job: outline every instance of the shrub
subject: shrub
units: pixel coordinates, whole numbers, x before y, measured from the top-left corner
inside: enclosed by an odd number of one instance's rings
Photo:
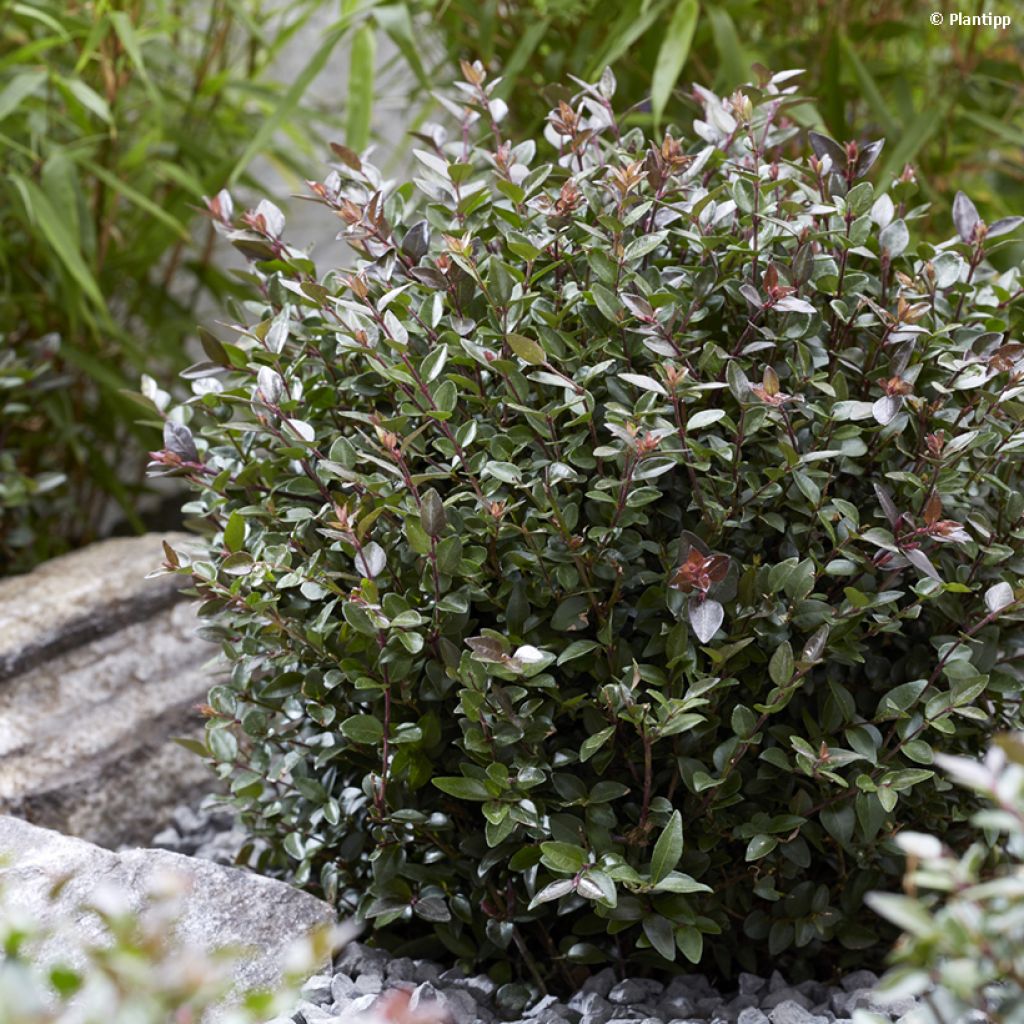
[[[976,1018],[994,1021],[1019,1020],[1024,1005],[1024,749],[1021,735],[1000,737],[981,763],[965,758],[938,756],[937,761],[957,784],[979,792],[989,805],[972,819],[983,835],[960,857],[933,834],[902,833],[897,840],[909,859],[903,894],[869,894],[870,905],[905,932],[891,956],[896,966],[883,979],[878,992],[893,999],[908,994],[925,996],[922,1008],[914,1015],[919,1024],[936,1024]]]
[[[700,961],[707,940],[721,968],[864,963],[884,947],[862,915],[862,895],[899,877],[895,830],[940,821],[952,842],[965,829],[972,802],[933,772],[933,749],[970,754],[1019,717],[1018,651],[1024,500],[1020,490],[1020,273],[987,266],[1019,219],[986,225],[966,195],[957,199],[955,238],[911,242],[913,180],[880,194],[866,178],[882,147],[812,135],[809,155],[786,111],[799,100],[791,72],[776,74],[724,101],[707,91],[691,136],[621,133],[612,111],[610,74],[550,115],[547,144],[504,140],[480,66],[465,67],[463,132],[424,137],[416,181],[393,188],[349,152],[313,191],[357,253],[355,268],[316,276],[312,262],[282,241],[283,219],[270,204],[232,220],[226,195],[209,202],[213,220],[253,262],[254,297],[244,321],[193,371],[195,397],[168,415],[154,470],[187,476],[196,493],[186,510],[205,539],[198,553],[168,551],[166,569],[191,575],[208,625],[232,665],[231,682],[212,690],[205,747],[252,831],[271,845],[256,861],[351,905],[395,939],[433,927],[441,942],[466,960],[527,961],[536,976],[608,959]]]
[[[134,1024],[198,1024],[211,1010],[222,1024],[255,1024],[294,1007],[299,986],[331,952],[335,941],[328,928],[305,937],[297,936],[285,962],[279,992],[254,991],[233,994],[232,972],[240,951],[226,949],[203,955],[170,938],[180,913],[181,880],[171,875],[154,890],[150,901],[139,914],[130,910],[116,890],[99,890],[77,916],[59,920],[48,929],[0,900],[0,1024],[112,1024],[130,1021]],[[100,929],[90,928],[91,938],[83,936],[83,924],[98,918]],[[231,995],[234,1008],[226,1010],[223,1002]],[[40,963],[40,949],[47,951]]]
[[[295,84],[285,88],[273,78],[272,65],[297,29],[320,7],[317,0],[283,6],[259,0],[201,3],[68,4],[60,0],[1,1],[0,10],[0,128],[4,141],[0,164],[0,470],[0,572],[18,571],[106,532],[118,518],[141,530],[139,495],[152,434],[136,426],[139,410],[124,394],[144,370],[166,386],[188,362],[183,353],[202,306],[225,299],[236,287],[212,260],[212,236],[192,238],[189,228],[203,194],[228,180],[251,186],[247,167],[258,154],[292,169],[309,143],[310,112],[299,105],[308,76],[323,66],[339,35],[332,30]]]

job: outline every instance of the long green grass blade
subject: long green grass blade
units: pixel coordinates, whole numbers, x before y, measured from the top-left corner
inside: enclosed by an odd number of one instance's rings
[[[39,89],[48,77],[48,72],[44,70],[32,70],[14,76],[0,94],[0,122],[16,110],[23,100],[32,95]]]
[[[378,25],[384,30],[400,52],[422,88],[429,90],[432,86],[421,60],[419,50],[422,42],[416,38],[408,5],[400,3],[386,5],[376,8],[373,15]]]
[[[656,129],[660,126],[661,120],[666,104],[688,58],[699,15],[698,0],[679,0],[668,26],[667,32],[659,50],[652,78],[651,97],[653,118]]]
[[[930,110],[917,115],[905,132],[897,137],[895,144],[884,159],[878,175],[879,187],[885,188],[896,175],[900,173],[906,164],[913,164],[918,154],[940,127],[947,115],[949,108],[946,103],[936,103]],[[931,192],[930,187],[921,179],[920,183],[925,192]]]
[[[101,166],[91,161],[86,161],[82,164],[89,172],[109,187],[171,229],[183,241],[190,241],[191,235],[183,224],[156,203]]]
[[[719,60],[718,84],[723,91],[737,87],[749,80],[750,74],[751,59],[740,40],[735,24],[727,9],[717,3],[710,3],[705,8],[705,13],[710,23],[715,46]]]
[[[71,37],[66,28],[59,20],[40,8],[39,4],[14,3],[10,9],[11,16],[18,16],[36,21],[59,34],[66,41]]]
[[[19,174],[13,174],[10,179],[20,193],[27,215],[37,227],[59,261],[84,294],[98,310],[107,315],[106,303],[95,279],[80,252],[77,239],[73,238],[67,228],[67,223],[54,208],[45,193],[33,182]]]
[[[1013,145],[1024,149],[1024,127],[1018,127],[983,112],[969,109],[960,109],[957,113],[961,117],[966,119],[979,126],[985,131],[1001,138]]]
[[[613,65],[655,22],[667,8],[669,0],[658,0],[645,6],[635,1],[624,7],[616,20],[609,28],[607,34],[608,41],[592,61],[588,70],[588,77],[592,79],[602,72],[605,67]]]
[[[346,127],[346,144],[357,152],[362,151],[369,142],[372,120],[376,51],[376,34],[373,26],[366,21],[356,32],[351,45]]]
[[[31,63],[38,55],[63,44],[65,40],[55,35],[30,42],[11,51],[0,58],[0,70],[10,66],[16,66]]]
[[[880,128],[887,137],[894,137],[897,130],[897,123],[888,107],[874,78],[860,57],[855,47],[845,32],[839,32],[840,46],[844,57],[853,71],[866,101],[879,123]]]
[[[519,82],[519,76],[532,58],[538,46],[544,38],[551,22],[551,18],[540,18],[526,29],[517,43],[515,48],[502,68],[502,81],[496,93],[506,100]]]
[[[129,15],[124,11],[111,11],[109,15],[110,20],[121,43],[131,62],[142,79],[147,82],[150,80],[143,57],[142,48]]]
[[[228,186],[235,184],[252,160],[265,149],[277,130],[298,105],[310,84],[323,69],[335,47],[349,28],[351,17],[344,17],[331,26],[319,48],[310,59],[272,112],[262,124],[236,162],[227,179]]]

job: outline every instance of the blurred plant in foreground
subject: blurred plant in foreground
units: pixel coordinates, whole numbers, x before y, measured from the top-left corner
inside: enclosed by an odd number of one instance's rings
[[[867,898],[872,908],[905,931],[892,955],[895,966],[883,980],[881,994],[895,999],[910,995],[924,995],[923,1007],[914,1012],[915,1024],[945,1024],[968,1019],[1001,1022],[1024,1021],[1024,734],[1001,736],[981,763],[968,758],[936,755],[936,762],[961,786],[978,791],[992,806],[977,813],[973,820],[983,834],[960,858],[933,835],[906,832],[897,839],[907,856],[906,894],[874,893]]]
[[[155,881],[150,902],[140,913],[133,912],[119,890],[98,888],[76,918],[66,917],[48,929],[4,900],[0,892],[0,1024],[190,1024],[215,1017],[219,1024],[252,1024],[289,1011],[297,1000],[299,987],[346,937],[340,928],[324,928],[297,938],[284,957],[281,985],[276,992],[257,990],[233,994],[232,971],[243,951],[225,949],[206,955],[169,938],[181,914],[188,881],[175,874]],[[51,954],[57,944],[61,956],[39,955],[44,943]],[[89,918],[95,917],[102,924],[97,934]],[[54,887],[55,896],[66,881]]]

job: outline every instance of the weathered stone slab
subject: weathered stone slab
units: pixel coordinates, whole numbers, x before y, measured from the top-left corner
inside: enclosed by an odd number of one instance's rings
[[[196,756],[172,741],[172,737],[198,733],[202,722],[194,706],[204,701],[212,679],[206,664],[217,649],[197,637],[193,606],[179,597],[180,577],[144,578],[164,559],[159,535],[104,542],[52,561],[29,574],[0,582],[0,811],[108,846],[145,841],[163,827],[168,810],[210,787],[211,774]]]
[[[335,922],[335,911],[328,904],[287,884],[255,874],[166,851],[139,849],[118,853],[9,817],[0,817],[0,856],[10,863],[0,867],[0,881],[6,905],[27,912],[43,929],[74,919],[78,941],[94,944],[103,934],[96,917],[79,911],[106,888],[113,888],[133,911],[140,911],[163,876],[172,873],[184,877],[188,884],[174,938],[185,948],[205,954],[232,945],[247,951],[235,968],[234,979],[238,991],[276,986],[281,979],[282,955],[290,943],[321,925]],[[66,935],[51,940],[41,948],[41,963],[70,959],[75,967],[82,965]],[[70,880],[55,900],[49,896],[54,883],[69,876]]]
[[[176,603],[181,580],[172,576],[146,581],[145,576],[160,565],[163,559],[160,535],[151,534],[140,537],[116,538],[98,543],[46,562],[28,574],[0,579],[0,681],[5,679],[65,650],[109,633]],[[170,544],[189,541],[188,534],[172,534],[167,537]]]

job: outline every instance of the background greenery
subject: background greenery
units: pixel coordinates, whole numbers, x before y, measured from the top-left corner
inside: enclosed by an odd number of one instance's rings
[[[141,529],[138,507],[147,435],[134,424],[137,411],[121,390],[136,385],[142,372],[167,383],[186,364],[185,340],[193,333],[201,302],[221,303],[233,285],[212,260],[212,233],[193,231],[193,213],[202,196],[229,181],[245,182],[252,159],[263,155],[288,167],[309,154],[310,114],[300,106],[304,90],[342,35],[333,28],[294,83],[278,83],[270,73],[274,60],[319,6],[318,0],[281,5],[262,0],[215,0],[210,4],[107,0],[84,4],[53,0],[0,1],[0,408],[0,568],[17,569],[95,537],[120,517]]]

